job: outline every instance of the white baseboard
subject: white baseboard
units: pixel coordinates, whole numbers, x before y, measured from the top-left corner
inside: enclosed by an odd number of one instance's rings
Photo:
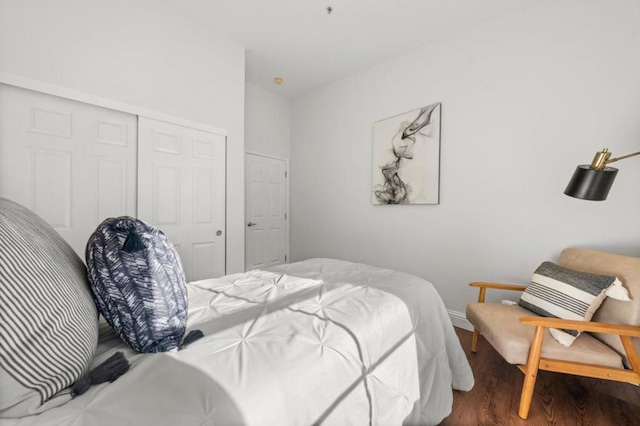
[[[452,322],[455,327],[458,327],[469,331],[473,331],[473,326],[466,318],[464,313],[451,310],[447,310]]]

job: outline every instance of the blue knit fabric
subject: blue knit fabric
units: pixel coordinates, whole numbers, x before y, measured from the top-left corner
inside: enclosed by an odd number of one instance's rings
[[[138,353],[163,352],[177,349],[186,327],[187,311],[187,293],[184,272],[177,252],[167,237],[158,229],[140,220],[126,216],[104,220],[89,239],[86,249],[87,270],[94,299],[100,312],[122,340]]]

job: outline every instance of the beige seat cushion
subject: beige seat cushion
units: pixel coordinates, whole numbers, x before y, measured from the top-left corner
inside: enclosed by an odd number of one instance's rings
[[[525,365],[527,361],[531,342],[535,328],[521,323],[518,318],[525,316],[537,316],[531,312],[517,305],[509,305],[493,303],[474,303],[467,305],[466,318],[476,327],[485,338],[508,363]],[[546,358],[594,364],[619,368],[623,368],[622,359],[619,354],[597,339],[586,333],[581,334],[569,348],[562,346],[546,331],[543,339],[542,357]]]

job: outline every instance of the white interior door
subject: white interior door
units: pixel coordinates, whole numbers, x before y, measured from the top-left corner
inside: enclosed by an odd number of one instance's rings
[[[224,136],[146,118],[139,116],[138,125],[138,217],[162,230],[173,243],[181,258],[187,282],[225,275],[226,249],[225,209],[226,195],[226,140]]]
[[[269,267],[287,262],[288,240],[286,169],[286,161],[253,154],[246,154],[246,176],[245,180],[246,248],[245,264],[246,270]]]
[[[136,116],[116,111],[8,85],[0,84],[0,196],[10,199],[34,211],[57,230],[84,260],[87,239],[105,218],[125,215],[136,216]]]

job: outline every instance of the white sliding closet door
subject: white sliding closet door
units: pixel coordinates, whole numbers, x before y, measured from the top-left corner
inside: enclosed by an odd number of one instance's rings
[[[83,259],[87,240],[103,219],[124,215],[136,216],[136,138],[137,116],[7,85],[0,83],[0,196],[10,199],[33,210],[56,229]]]
[[[225,213],[226,140],[224,136],[146,118],[139,116],[138,141],[139,146],[138,189],[138,217],[161,229],[173,243],[181,257],[187,280],[191,281],[225,275],[226,256]]]

